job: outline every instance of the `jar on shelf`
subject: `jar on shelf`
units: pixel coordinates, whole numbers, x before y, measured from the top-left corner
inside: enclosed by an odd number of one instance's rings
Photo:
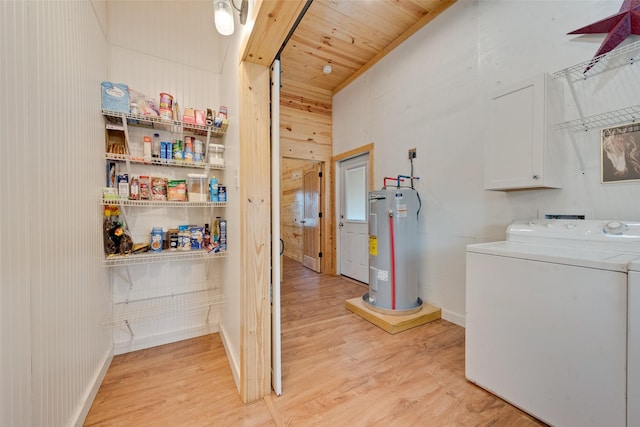
[[[208,146],[208,150],[209,164],[213,166],[224,167],[224,161],[223,154],[225,149],[224,145],[211,143]]]
[[[187,187],[188,200],[191,202],[207,202],[207,174],[188,174]]]

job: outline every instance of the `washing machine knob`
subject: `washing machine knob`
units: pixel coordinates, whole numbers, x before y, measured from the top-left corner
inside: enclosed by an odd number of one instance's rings
[[[609,221],[605,226],[604,232],[610,234],[622,234],[627,228],[626,224],[623,223],[618,221]]]

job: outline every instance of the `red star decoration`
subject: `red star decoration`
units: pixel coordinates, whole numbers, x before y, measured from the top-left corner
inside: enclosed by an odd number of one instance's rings
[[[631,34],[640,35],[640,0],[624,0],[619,12],[615,14],[589,25],[573,31],[567,34],[586,34],[609,33],[605,39],[589,65],[584,72],[585,73],[599,60],[598,56],[608,53],[617,46]]]

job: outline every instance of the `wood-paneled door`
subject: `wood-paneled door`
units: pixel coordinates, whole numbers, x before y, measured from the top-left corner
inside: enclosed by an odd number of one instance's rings
[[[303,265],[308,268],[319,273],[321,272],[321,239],[320,212],[319,208],[320,204],[321,184],[322,175],[320,163],[313,163],[311,167],[305,171],[303,181],[304,205],[304,218],[301,222],[303,223]]]

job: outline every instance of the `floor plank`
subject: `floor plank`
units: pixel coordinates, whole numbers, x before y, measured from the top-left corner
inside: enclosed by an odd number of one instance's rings
[[[286,258],[282,294],[283,396],[273,394],[251,405],[243,405],[236,389],[220,338],[215,334],[118,356],[114,358],[87,418],[84,426],[424,426],[535,426],[544,425],[521,411],[467,381],[464,376],[464,329],[442,319],[392,335],[347,310],[344,303],[348,299],[360,296],[367,291],[366,287],[340,277],[319,275]]]

